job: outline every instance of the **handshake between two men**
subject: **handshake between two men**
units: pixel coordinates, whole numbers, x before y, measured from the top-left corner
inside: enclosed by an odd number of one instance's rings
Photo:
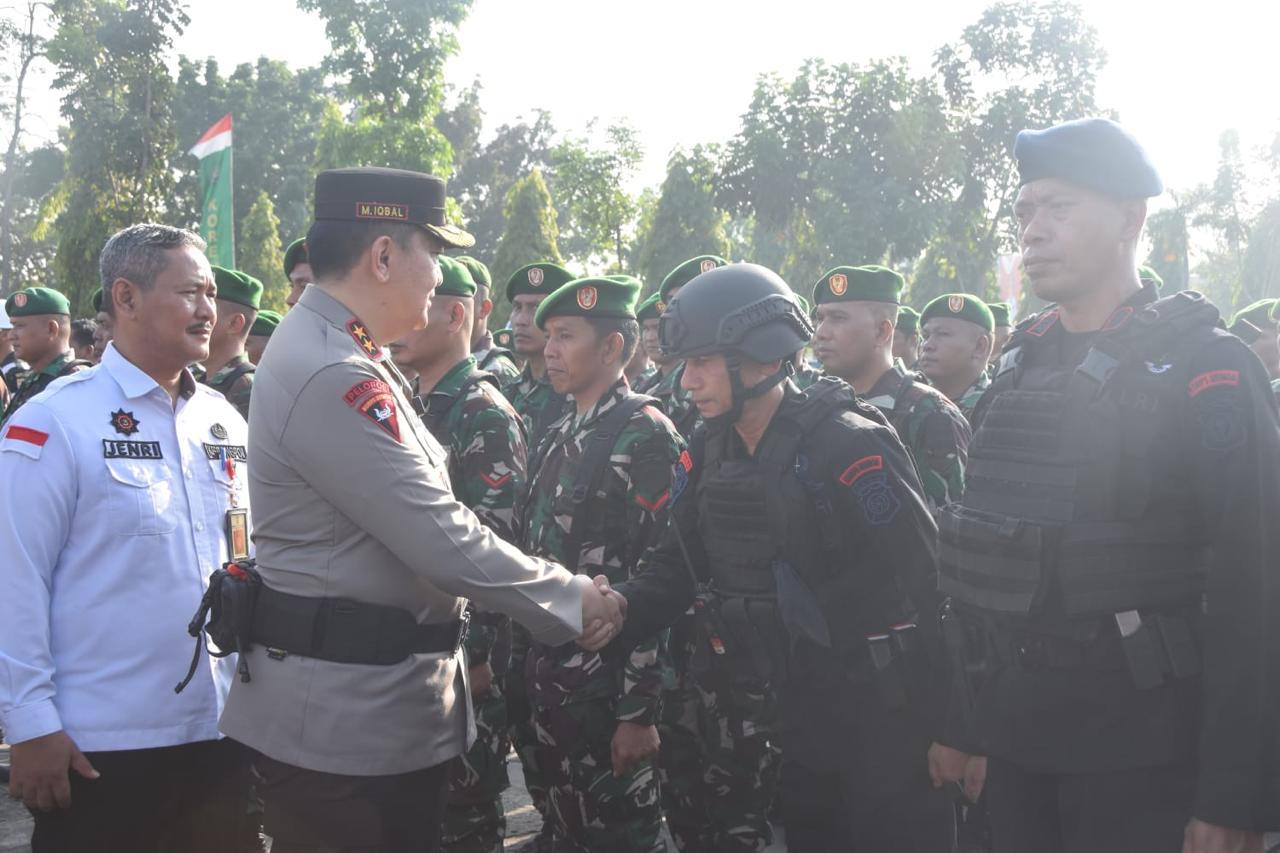
[[[592,590],[583,583],[583,633],[576,643],[584,649],[593,652],[601,650],[619,635],[625,620],[627,609],[627,601],[621,594],[612,589],[606,576],[598,575],[593,580]]]

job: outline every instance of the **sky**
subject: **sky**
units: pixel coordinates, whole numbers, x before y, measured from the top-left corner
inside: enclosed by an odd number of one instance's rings
[[[819,57],[832,62],[858,62],[904,55],[917,73],[927,73],[935,49],[954,39],[989,6],[987,0],[870,3],[824,0],[651,0],[647,4],[600,0],[477,0],[459,34],[461,50],[447,65],[446,82],[460,88],[481,81],[486,134],[538,108],[547,109],[561,133],[580,134],[591,119],[626,119],[639,131],[646,153],[638,184],[659,184],[667,158],[674,147],[729,140],[738,128],[759,73],[793,74],[806,58]],[[1171,188],[1182,189],[1213,179],[1221,131],[1236,128],[1247,153],[1270,144],[1280,132],[1280,103],[1274,34],[1280,13],[1255,0],[1177,3],[1128,0],[1079,0],[1087,20],[1096,28],[1109,60],[1099,82],[1099,103],[1114,110],[1147,148]],[[265,54],[299,68],[320,62],[327,49],[322,22],[287,0],[189,0],[191,22],[176,48],[192,57],[214,56],[225,71]],[[45,72],[33,81],[32,138],[52,138],[58,125],[57,102]]]

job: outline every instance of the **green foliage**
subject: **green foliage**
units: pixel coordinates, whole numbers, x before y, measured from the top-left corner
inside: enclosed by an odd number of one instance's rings
[[[381,119],[366,114],[349,120],[344,118],[335,102],[330,102],[326,107],[319,126],[314,166],[316,171],[332,168],[363,166],[381,166],[418,171],[446,177],[451,171],[453,153],[450,144],[443,134],[428,121],[396,117]]]
[[[1151,250],[1146,262],[1164,281],[1163,291],[1167,294],[1187,289],[1190,283],[1189,264],[1189,239],[1187,218],[1184,209],[1176,206],[1148,216],[1147,233],[1151,242]]]
[[[1107,60],[1096,32],[1085,20],[1079,7],[1066,1],[1032,4],[1002,0],[986,10],[977,22],[966,28],[958,42],[942,47],[935,56],[935,70],[946,98],[949,133],[947,143],[959,159],[940,228],[934,233],[912,287],[912,301],[918,305],[940,293],[959,290],[992,297],[995,256],[1017,249],[1011,212],[1018,184],[1010,153],[1017,131],[1100,113],[1095,97],[1097,76]]]
[[[1239,134],[1233,130],[1227,130],[1219,138],[1220,161],[1213,184],[1199,186],[1189,193],[1187,205],[1192,212],[1191,221],[1194,226],[1205,229],[1213,236],[1214,246],[1196,267],[1201,289],[1227,314],[1263,297],[1244,277],[1245,248],[1250,236],[1246,178],[1240,149]]]
[[[61,190],[67,200],[56,220],[58,247],[54,262],[54,285],[69,297],[75,313],[86,313],[97,282],[97,257],[104,242],[115,230],[133,223],[164,218],[174,197],[174,159],[178,149],[174,121],[174,84],[164,63],[165,54],[188,20],[182,6],[175,0],[58,0],[54,6],[59,28],[49,45],[49,57],[58,66],[54,86],[62,95],[62,114],[69,122],[63,137],[66,148],[66,172]]]
[[[11,276],[12,290],[48,282],[46,277],[57,247],[49,226],[58,211],[56,191],[64,176],[65,156],[63,149],[50,145],[30,151],[15,152],[9,214],[7,222],[9,229],[9,245],[0,258]],[[6,170],[0,180],[8,187],[8,174]]]
[[[698,146],[689,152],[676,151],[669,160],[667,174],[656,201],[641,200],[642,215],[637,229],[639,249],[635,268],[650,292],[654,289],[675,266],[693,256],[710,253],[728,257],[731,246],[724,230],[728,216],[715,205],[716,149]]]
[[[240,270],[260,280],[264,286],[260,307],[283,313],[286,309],[285,300],[291,287],[283,271],[283,249],[280,237],[280,224],[270,197],[265,190],[260,190],[239,228],[241,236],[238,244],[237,265]]]
[[[584,266],[590,266],[594,258],[603,258],[612,271],[624,272],[629,227],[634,223],[637,212],[636,202],[627,189],[627,184],[639,166],[643,153],[636,131],[627,124],[615,124],[605,130],[606,143],[597,149],[588,137],[564,141],[552,152],[553,172],[551,185],[561,206],[561,225],[568,254]],[[588,135],[594,130],[593,125],[588,125]]]
[[[512,274],[523,265],[540,261],[552,261],[558,264],[564,263],[558,244],[558,230],[555,211],[546,182],[540,170],[535,169],[525,177],[516,182],[507,194],[505,211],[507,227],[498,244],[490,267],[494,285],[494,311],[490,324],[491,328],[502,328],[510,312],[510,307],[505,298],[505,284]]]
[[[359,106],[364,119],[376,124],[389,119],[402,119],[409,125],[430,121],[439,110],[443,94],[443,69],[445,61],[458,50],[456,31],[470,9],[472,0],[298,0],[299,9],[317,13],[324,19],[331,52],[324,62],[324,70],[343,80],[346,99]]]
[[[840,263],[898,262],[914,257],[924,247],[944,206],[951,177],[957,168],[948,144],[943,100],[932,80],[911,77],[904,59],[830,66],[818,60],[807,62],[794,80],[786,82],[775,76],[761,77],[738,135],[730,142],[722,166],[718,200],[733,215],[754,219],[751,255],[755,261],[773,267],[803,290],[827,268]]]
[[[1280,296],[1280,198],[1269,203],[1252,223],[1249,241],[1244,257],[1242,278],[1249,292],[1260,294],[1259,298]]]
[[[480,153],[479,139],[483,123],[483,111],[480,105],[480,85],[477,80],[470,88],[462,90],[451,105],[437,114],[434,121],[436,127],[450,143],[454,156],[453,171],[455,175],[474,157]]]
[[[536,168],[546,171],[550,163],[554,131],[549,114],[538,110],[532,122],[521,121],[514,124],[500,126],[492,139],[476,153],[463,160],[449,187],[450,193],[459,199],[467,228],[476,238],[478,251],[493,252],[506,227],[506,200],[513,185]],[[455,142],[455,160],[458,154]]]

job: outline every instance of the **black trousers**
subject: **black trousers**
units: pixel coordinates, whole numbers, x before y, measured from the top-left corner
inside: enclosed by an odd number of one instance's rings
[[[1006,761],[991,757],[984,790],[990,816],[993,853],[1167,853],[1181,849],[1184,829],[1190,817],[1196,778],[1195,770],[1188,766],[1160,767],[1102,773],[1076,774],[1041,774],[1029,772]]]
[[[295,767],[258,754],[253,760],[264,802],[264,830],[273,840],[272,853],[436,853],[439,848],[450,763],[446,762],[420,771],[388,776],[350,776],[324,773]]]
[[[48,813],[34,812],[35,825],[31,844],[33,853],[218,853],[245,849],[246,835],[250,830],[247,812],[249,782],[247,753],[240,745],[225,739],[162,748],[85,753],[89,761],[101,775],[98,780],[88,780],[71,771],[71,808]]]

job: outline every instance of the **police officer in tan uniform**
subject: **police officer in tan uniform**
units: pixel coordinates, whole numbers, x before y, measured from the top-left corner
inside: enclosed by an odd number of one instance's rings
[[[357,849],[361,851],[437,850],[449,761],[476,737],[465,669],[457,653],[466,598],[514,617],[546,644],[611,635],[619,617],[615,600],[554,564],[525,556],[487,531],[451,494],[444,450],[420,423],[400,376],[378,345],[424,327],[443,249],[472,245],[471,235],[444,223],[444,181],[418,173],[362,167],[322,172],[316,182],[316,219],[306,240],[315,281],[281,323],[257,371],[250,443],[257,561],[262,580],[249,653],[241,658],[251,676],[236,681],[220,724],[223,732],[255,749],[265,803],[265,827],[279,853]]]

